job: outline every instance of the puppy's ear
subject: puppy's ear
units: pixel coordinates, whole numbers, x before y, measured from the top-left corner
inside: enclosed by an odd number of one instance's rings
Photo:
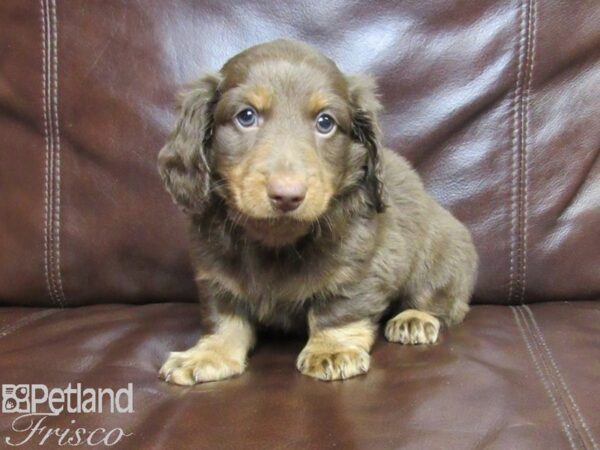
[[[211,174],[209,150],[214,129],[214,110],[219,98],[219,84],[222,78],[218,75],[209,74],[191,84],[186,91],[182,93],[180,100],[180,115],[174,131],[170,135],[166,144],[161,150],[158,156],[158,162],[159,172],[166,188],[176,202],[186,211],[195,212],[201,211],[206,204],[209,196]]]
[[[355,75],[347,77],[350,102],[352,110],[352,138],[362,144],[366,149],[366,156],[364,182],[368,191],[372,207],[378,212],[383,212],[385,208],[380,157],[380,145],[379,140],[380,132],[377,120],[377,113],[382,108],[376,96],[376,82],[371,78],[364,75]]]

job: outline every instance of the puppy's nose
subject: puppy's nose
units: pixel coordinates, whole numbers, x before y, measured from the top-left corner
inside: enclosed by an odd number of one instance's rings
[[[287,212],[292,211],[298,208],[304,200],[306,194],[307,188],[306,184],[303,181],[291,176],[285,175],[281,176],[271,176],[267,185],[267,192],[273,207],[283,212]]]

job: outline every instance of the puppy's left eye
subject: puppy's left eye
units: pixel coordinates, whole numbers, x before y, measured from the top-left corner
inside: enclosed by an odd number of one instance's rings
[[[245,128],[249,128],[255,126],[258,121],[258,115],[256,111],[252,108],[246,108],[236,115],[236,119],[239,124],[240,125]]]
[[[328,134],[334,130],[336,123],[332,116],[326,113],[322,113],[317,116],[316,123],[316,128],[319,133],[324,134]]]

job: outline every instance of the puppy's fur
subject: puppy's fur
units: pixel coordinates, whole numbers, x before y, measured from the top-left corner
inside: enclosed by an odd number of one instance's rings
[[[160,373],[169,382],[185,385],[228,378],[244,371],[247,355],[255,341],[255,327],[260,324],[291,330],[308,328],[309,338],[297,361],[297,368],[304,374],[323,380],[343,379],[367,372],[370,361],[369,352],[376,335],[378,320],[386,313],[396,314],[387,323],[384,334],[388,340],[405,344],[435,343],[442,322],[448,325],[459,323],[465,317],[476,276],[477,256],[468,230],[426,193],[416,173],[403,158],[380,146],[374,81],[364,76],[344,76],[333,62],[305,44],[283,40],[252,47],[230,59],[217,74],[205,75],[183,95],[179,123],[159,155],[159,170],[168,191],[189,217],[193,244],[192,255],[203,312],[204,335],[191,350],[172,353]],[[301,181],[306,187],[305,199],[297,209],[283,213],[274,207],[267,194],[269,179],[284,175]],[[329,136],[316,132],[315,119],[325,110],[337,123]],[[259,116],[256,126],[242,128],[235,116],[250,105]]]

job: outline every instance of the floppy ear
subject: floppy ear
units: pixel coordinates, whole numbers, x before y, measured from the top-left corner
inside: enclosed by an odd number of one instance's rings
[[[379,138],[380,132],[377,120],[377,113],[382,108],[376,96],[376,82],[371,78],[364,75],[355,75],[347,77],[352,111],[352,138],[362,144],[366,149],[366,160],[364,180],[370,198],[371,206],[378,212],[383,212],[385,208],[383,197],[382,171],[380,159],[380,149]]]
[[[214,110],[219,98],[219,86],[221,76],[210,74],[204,76],[189,86],[188,90],[181,95],[180,114],[178,121],[166,144],[161,150],[158,156],[158,162],[159,172],[166,188],[176,202],[186,211],[197,212],[201,211],[208,201],[211,177],[209,148],[214,128]]]

